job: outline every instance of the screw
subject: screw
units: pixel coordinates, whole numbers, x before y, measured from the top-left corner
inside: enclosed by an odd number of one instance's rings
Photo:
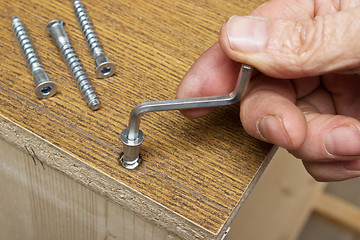
[[[97,96],[86,75],[86,73],[81,64],[81,63],[71,45],[68,36],[65,31],[64,27],[65,23],[61,20],[52,20],[46,27],[46,31],[52,36],[60,50],[65,61],[69,67],[77,83],[77,85],[89,107],[93,110],[98,110],[100,107],[100,102]]]
[[[45,71],[43,70],[33,46],[26,32],[24,24],[21,21],[17,16],[12,16],[12,27],[16,38],[18,42],[27,61],[32,74],[34,78],[35,86],[35,95],[39,98],[48,98],[52,96],[56,93],[57,89],[57,85],[51,81]]]
[[[90,50],[92,53],[95,60],[96,69],[95,70],[96,76],[99,78],[104,78],[112,76],[115,72],[116,68],[115,64],[109,61],[100,45],[98,38],[87,15],[84,7],[82,3],[78,0],[73,0],[73,6],[75,14],[84,36],[86,40]]]

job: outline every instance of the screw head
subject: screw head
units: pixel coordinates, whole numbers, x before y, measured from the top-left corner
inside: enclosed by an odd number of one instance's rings
[[[116,65],[114,63],[110,62],[103,62],[96,67],[95,71],[97,78],[106,78],[111,76],[115,73],[116,67]]]
[[[54,95],[57,91],[57,87],[56,83],[52,82],[49,78],[49,77],[43,69],[42,68],[40,69],[35,70],[37,71],[32,72],[34,78],[35,86],[36,84],[35,91],[35,95],[39,98],[48,98]]]
[[[50,34],[50,30],[53,26],[58,25],[62,26],[63,27],[65,26],[65,22],[62,20],[55,19],[57,20],[53,20],[47,24],[45,29],[48,34]]]
[[[50,81],[46,82],[43,82],[40,84],[36,86],[35,91],[35,95],[39,98],[48,98],[53,96],[57,91],[57,86],[54,82]]]

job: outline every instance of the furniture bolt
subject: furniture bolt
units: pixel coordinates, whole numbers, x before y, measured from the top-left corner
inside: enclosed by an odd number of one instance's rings
[[[95,60],[96,69],[95,70],[96,76],[99,78],[106,78],[111,76],[115,73],[116,67],[114,63],[110,62],[106,56],[105,57],[104,51],[101,46],[99,42],[98,38],[86,13],[85,8],[82,3],[78,0],[73,0],[73,6],[75,14],[84,36],[86,40],[90,50],[92,53]]]
[[[26,31],[25,26],[17,16],[12,16],[12,26],[14,34],[27,61],[32,74],[34,78],[35,86],[35,95],[39,98],[48,98],[54,95],[57,91],[57,84],[51,81],[46,73],[43,69],[40,63],[37,55],[28,35]]]
[[[77,83],[77,85],[85,100],[89,107],[93,110],[98,110],[100,107],[100,102],[91,84],[86,75],[86,73],[80,61],[77,56],[75,51],[72,47],[69,39],[64,28],[65,23],[61,20],[54,20],[48,23],[46,27],[46,31],[50,34],[55,41],[60,50],[65,61],[69,67]]]

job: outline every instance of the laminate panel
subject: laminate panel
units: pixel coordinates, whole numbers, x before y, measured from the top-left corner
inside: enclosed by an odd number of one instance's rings
[[[0,2],[0,113],[3,125],[8,126],[1,130],[2,137],[25,151],[25,147],[31,147],[45,164],[55,168],[102,195],[140,215],[146,220],[153,222],[184,238],[220,238],[254,184],[261,174],[271,153],[272,146],[250,137],[242,128],[239,120],[238,105],[220,108],[206,117],[190,121],[177,112],[152,113],[143,117],[141,128],[146,136],[142,149],[143,163],[138,169],[131,171],[122,168],[118,161],[121,150],[120,133],[126,126],[131,109],[141,102],[174,98],[178,82],[197,58],[209,47],[217,41],[218,29],[232,14],[245,15],[264,1],[218,1],[214,0],[200,1],[138,1],[97,1],[82,1],[86,7],[109,59],[117,64],[117,73],[109,79],[95,79],[93,60],[74,16],[71,1],[11,1],[5,0]],[[72,44],[83,64],[102,103],[101,110],[94,112],[87,107],[76,86],[51,37],[46,34],[44,28],[49,21],[60,18],[66,22],[66,28]],[[14,14],[18,16],[26,26],[49,77],[59,85],[59,92],[52,98],[40,100],[35,97],[33,81],[11,29],[11,18]]]

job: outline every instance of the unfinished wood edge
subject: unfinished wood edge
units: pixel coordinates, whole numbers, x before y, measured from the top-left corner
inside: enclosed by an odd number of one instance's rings
[[[214,239],[218,236],[197,224],[164,206],[158,203],[141,193],[127,186],[113,178],[58,147],[48,141],[0,114],[0,137],[25,153],[29,149],[34,149],[37,157],[45,166],[50,167],[56,170],[104,197],[109,200],[133,212],[138,216],[147,222],[167,231],[171,235],[185,239]]]
[[[318,215],[344,228],[357,234],[360,234],[360,208],[334,195],[323,192],[318,198],[316,203],[314,207],[314,214]]]
[[[296,240],[302,231],[313,211],[314,206],[316,203],[318,198],[323,192],[327,184],[327,183],[323,182],[319,182],[317,181],[306,172],[304,166],[303,168],[303,164],[299,164],[302,166],[302,169],[309,178],[308,181],[310,181],[312,186],[306,185],[307,190],[311,190],[311,194],[307,199],[307,201],[303,203],[303,211],[298,215],[297,219],[297,223],[292,229],[291,234],[288,235],[288,239],[291,240]],[[289,158],[293,158],[290,160],[293,160],[301,162],[302,160],[298,158],[297,158],[291,154],[285,149],[283,148],[279,148],[280,154],[284,154],[288,155]],[[300,186],[296,186],[298,190],[302,190],[298,187],[304,187],[304,185]],[[279,154],[279,158],[281,157]],[[284,159],[283,157],[282,160]]]
[[[322,195],[324,190],[326,186],[326,183],[319,183],[314,191],[313,195],[312,197],[308,199],[309,210],[303,212],[303,213],[299,218],[298,226],[296,229],[296,231],[293,231],[293,233],[290,239],[292,239],[296,240],[300,235],[305,226],[309,219],[312,214],[314,206],[316,203],[320,195]]]
[[[310,198],[308,198],[308,206],[307,211],[303,211],[301,216],[299,217],[298,226],[289,239],[293,239],[293,240],[297,239],[300,235],[305,226],[309,219],[312,214],[315,205],[318,200],[319,196],[323,194],[324,190],[327,185],[327,183],[323,182],[318,182],[314,180],[316,185]]]
[[[269,152],[258,170],[245,191],[240,200],[234,208],[224,225],[222,227],[217,235],[219,237],[215,238],[218,240],[222,240],[229,230],[232,231],[229,228],[232,222],[242,206],[245,202],[251,192],[262,175],[273,157],[278,149],[278,146],[274,145],[273,146]]]

